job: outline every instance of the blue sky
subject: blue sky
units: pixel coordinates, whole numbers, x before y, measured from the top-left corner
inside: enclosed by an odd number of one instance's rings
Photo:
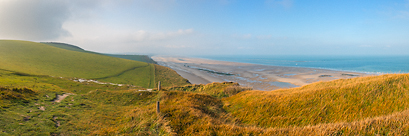
[[[409,55],[409,0],[337,0],[311,0],[307,1],[293,0],[259,0],[255,1],[245,0],[86,0],[73,0],[69,1],[57,0],[1,0],[0,5],[0,39],[14,39],[34,41],[55,41],[73,44],[88,50],[107,53],[123,53],[167,55]]]

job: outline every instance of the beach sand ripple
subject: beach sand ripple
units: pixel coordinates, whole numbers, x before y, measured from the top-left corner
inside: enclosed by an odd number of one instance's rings
[[[173,69],[183,77],[189,80],[190,83],[195,84],[205,84],[213,82],[218,82],[231,81],[236,82],[243,86],[252,87],[256,90],[264,90],[268,91],[283,88],[290,88],[302,86],[311,83],[321,81],[328,81],[332,80],[365,76],[369,76],[369,74],[363,73],[329,70],[323,69],[309,68],[293,67],[273,66],[231,62],[211,60],[198,58],[161,56],[153,56],[152,59],[156,61],[159,65],[166,66]]]

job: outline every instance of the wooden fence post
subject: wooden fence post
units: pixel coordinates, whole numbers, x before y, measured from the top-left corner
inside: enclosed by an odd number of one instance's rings
[[[158,85],[158,91],[162,90],[161,89],[161,82],[159,80]]]
[[[156,105],[156,108],[157,112],[156,110],[157,114],[160,114],[160,103],[159,99],[160,99],[159,97]],[[161,89],[161,83],[159,80],[158,85],[158,91],[162,90]]]
[[[158,100],[156,106],[157,111],[156,111],[158,115],[160,112],[160,102]]]

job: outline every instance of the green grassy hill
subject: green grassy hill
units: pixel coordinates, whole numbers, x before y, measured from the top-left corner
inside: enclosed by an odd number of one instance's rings
[[[149,63],[157,64],[156,62],[152,60],[149,56],[145,55],[128,55],[110,54],[106,54],[89,51],[87,51],[77,46],[69,44],[64,43],[52,42],[41,42],[41,43],[49,45],[56,47],[73,51],[77,51],[82,52],[91,53],[105,55],[113,57],[121,58],[131,60],[139,61]]]
[[[64,49],[51,46],[45,44],[25,41],[1,40],[0,43],[0,65],[0,69],[8,70],[33,75],[47,75],[59,77],[72,77],[90,79],[95,79],[99,81],[121,84],[129,84],[149,88],[153,88],[155,85],[155,68],[154,64],[112,57],[94,53],[82,52],[79,48],[75,48],[75,46],[69,46],[58,44],[54,45],[70,49]],[[173,78],[178,79],[183,79],[178,75],[174,75]]]
[[[23,41],[0,41],[0,98],[0,135],[409,135],[409,74],[393,74],[337,80],[328,82],[318,82],[296,88],[271,91],[256,91],[241,87],[236,83],[227,82],[202,85],[186,85],[186,79],[177,78],[177,73],[171,69],[153,64],[111,57],[103,55],[62,49],[43,44]],[[121,86],[88,82],[81,83],[72,81],[73,74],[77,77],[90,77],[101,81],[122,82],[129,84],[137,83],[143,86]],[[156,86],[155,81],[162,81],[165,87],[160,91],[138,91],[145,86]],[[54,101],[58,95],[71,94],[60,102]],[[161,112],[156,114],[156,101],[160,101]]]
[[[267,92],[263,91],[247,91],[236,83],[213,83],[205,85],[193,85],[166,87],[161,91],[138,91],[139,87],[127,86],[104,85],[93,83],[81,83],[72,81],[68,78],[28,75],[4,70],[0,70],[0,133],[9,135],[152,135],[292,135],[409,135],[409,74],[396,74],[335,80],[330,82],[320,82],[293,89],[285,89]],[[57,95],[73,93],[61,102],[53,102]],[[156,115],[155,101],[160,101],[161,113]]]
[[[87,52],[87,51],[77,46],[69,44],[64,43],[52,42],[40,42],[40,43],[49,45],[60,48],[69,50],[73,51],[86,52]]]
[[[114,134],[139,135],[160,134],[166,132],[155,127],[160,124],[155,115],[154,106],[158,92],[136,91],[143,88],[128,86],[105,85],[93,83],[86,83],[74,82],[67,78],[52,77],[46,76],[24,75],[10,71],[0,70],[0,135],[99,135]],[[60,102],[54,102],[58,95],[69,94],[71,94]]]
[[[187,80],[183,78],[173,70],[167,67],[162,66],[158,65],[153,65],[155,69],[155,81],[161,81],[162,82],[162,86],[167,87],[173,86],[184,85],[189,84]],[[128,55],[108,54],[102,54],[85,50],[77,46],[63,43],[49,42],[44,42],[44,44],[50,45],[56,47],[73,51],[83,52],[109,56],[119,58],[144,62],[148,63],[157,64],[156,62],[152,60],[149,56],[145,55]],[[155,86],[157,86],[157,82],[156,82]],[[120,78],[122,77],[118,77],[116,78]],[[152,79],[149,80],[153,80],[153,77]]]
[[[219,104],[219,111],[221,107],[221,101],[206,94],[216,91],[221,92],[229,91],[230,86],[237,88],[237,84],[233,83],[218,83],[196,86],[198,91],[194,91],[184,92],[188,90],[174,91],[139,91],[140,87],[126,86],[104,85],[93,83],[83,83],[71,81],[69,78],[63,78],[46,76],[26,75],[10,71],[0,70],[0,135],[171,135],[179,131],[175,131],[174,123],[171,123],[160,114],[156,114],[156,101],[161,101],[162,113],[165,114],[171,111],[175,111],[187,104],[194,106],[197,104],[207,104],[202,98],[209,99],[206,101],[217,101]],[[58,95],[71,94],[60,102],[54,102]],[[184,115],[177,113],[175,117]],[[182,88],[190,88],[190,86],[185,86]],[[188,103],[191,101],[195,101],[195,103]]]
[[[126,59],[138,61],[150,63],[154,64],[158,64],[148,56],[146,55],[126,55],[110,54],[103,54],[105,55],[114,57]]]
[[[117,135],[155,135],[170,134],[163,126],[164,122],[158,119],[155,113],[155,103],[160,93],[156,92],[138,91],[155,86],[156,81],[161,81],[163,87],[170,86],[184,85],[188,84],[187,80],[182,78],[174,71],[168,68],[153,64],[107,56],[102,54],[85,52],[78,50],[67,49],[34,42],[3,40],[0,45],[0,135]],[[89,82],[75,82],[73,77],[91,79],[108,82],[128,84],[122,86]],[[55,102],[57,95],[72,94],[60,102]]]

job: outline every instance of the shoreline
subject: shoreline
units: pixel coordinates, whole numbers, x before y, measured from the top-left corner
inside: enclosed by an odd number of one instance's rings
[[[189,58],[195,58],[209,60],[222,61],[238,63],[244,63],[258,65],[273,66],[282,67],[286,67],[303,68],[321,69],[325,70],[340,71],[346,72],[359,73],[363,73],[373,75],[391,74],[402,74],[409,73],[409,72],[396,71],[394,72],[390,71],[378,72],[360,71],[352,70],[345,70],[333,68],[314,67],[310,67],[294,66],[285,66],[275,65],[271,65],[260,63],[242,62],[234,61],[224,60],[220,60],[214,59],[203,57],[186,57]],[[184,57],[182,56],[165,56],[168,57]]]
[[[199,58],[168,56],[152,56],[152,59],[158,63],[159,65],[166,66],[176,71],[178,74],[187,79],[193,84],[205,84],[215,82],[233,81],[238,83],[243,86],[252,87],[256,90],[264,90],[268,91],[283,88],[292,88],[301,86],[320,81],[329,81],[333,80],[374,75],[376,74],[371,74],[358,72],[342,71],[314,68],[298,67],[273,66],[257,64],[222,61],[200,58]]]

